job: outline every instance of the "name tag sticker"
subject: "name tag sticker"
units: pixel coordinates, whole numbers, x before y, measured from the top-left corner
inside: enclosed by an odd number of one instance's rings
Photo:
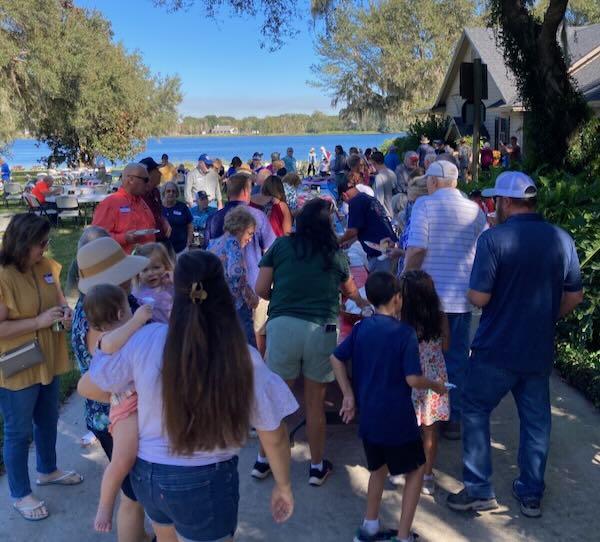
[[[119,209],[121,213],[128,213],[130,212],[130,208],[128,207],[120,207],[120,209]]]
[[[182,212],[177,210],[176,210],[172,212],[174,213],[173,214],[177,216],[182,216]]]
[[[53,284],[55,283],[53,275],[51,273],[48,273],[44,274],[44,279],[47,284]]]

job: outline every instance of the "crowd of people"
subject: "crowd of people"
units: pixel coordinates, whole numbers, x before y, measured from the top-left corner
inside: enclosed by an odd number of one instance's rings
[[[286,418],[298,409],[293,386],[302,377],[309,458],[307,483],[320,488],[334,471],[335,451],[328,451],[324,393],[335,379],[342,393],[340,415],[347,424],[360,412],[359,430],[370,474],[365,515],[353,539],[358,542],[415,540],[412,526],[420,495],[434,495],[438,432],[448,439],[463,439],[464,490],[448,496],[448,507],[460,511],[493,509],[498,507],[491,479],[490,414],[509,391],[515,396],[521,427],[517,476],[512,487],[524,516],[541,516],[545,466],[550,443],[550,377],[556,321],[574,309],[583,297],[578,258],[570,236],[535,212],[537,186],[524,172],[507,171],[498,176],[494,187],[469,197],[457,188],[463,165],[459,151],[428,152],[422,146],[400,157],[393,148],[385,155],[376,149],[320,151],[330,170],[332,200],[315,188],[307,202],[298,197],[302,182],[291,147],[265,165],[259,152],[246,163],[235,156],[227,172],[218,160],[202,153],[194,171],[178,171],[163,154],[160,164],[150,157],[124,167],[120,188],[98,205],[79,242],[65,289],[79,298],[71,311],[60,285],[60,265],[44,254],[50,242],[50,222],[31,213],[12,217],[0,249],[0,407],[4,420],[4,459],[15,510],[25,519],[36,521],[49,517],[49,507],[32,492],[26,463],[32,426],[37,460],[37,485],[72,485],[84,482],[80,473],[57,468],[58,376],[68,370],[67,335],[82,376],[77,389],[86,398],[84,418],[110,462],[103,476],[94,528],[102,533],[112,529],[113,509],[121,492],[115,523],[120,542],[144,540],[144,514],[150,518],[158,542],[234,540],[239,502],[237,456],[252,429],[261,441],[251,475],[258,480],[274,477],[270,512],[277,523],[288,520],[294,509]],[[395,483],[405,480],[398,528],[380,525],[379,511],[387,475]],[[340,316],[352,302],[358,309],[356,323],[340,341]],[[474,339],[470,334],[473,306],[483,309]]]

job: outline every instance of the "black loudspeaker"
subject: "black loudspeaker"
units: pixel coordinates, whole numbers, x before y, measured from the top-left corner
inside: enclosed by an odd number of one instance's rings
[[[473,63],[462,62],[460,66],[460,82],[459,86],[460,90],[460,96],[467,101],[473,102],[474,98],[473,64]],[[482,63],[481,68],[482,85],[481,88],[481,99],[483,100],[488,99],[487,65]]]

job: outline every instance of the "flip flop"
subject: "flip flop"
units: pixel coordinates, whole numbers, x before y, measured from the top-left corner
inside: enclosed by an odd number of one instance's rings
[[[67,471],[62,475],[54,479],[49,480],[45,481],[39,480],[36,481],[36,485],[39,486],[57,485],[68,486],[77,485],[83,482],[83,476],[74,471]]]
[[[90,431],[80,438],[80,446],[84,448],[89,447],[96,443],[97,439],[97,437]]]
[[[25,520],[30,521],[40,521],[47,518],[50,514],[46,508],[46,514],[38,517],[28,516],[27,514],[35,511],[45,507],[45,501],[40,501],[37,505],[33,506],[29,506],[19,507],[16,502],[13,503],[13,507]]]

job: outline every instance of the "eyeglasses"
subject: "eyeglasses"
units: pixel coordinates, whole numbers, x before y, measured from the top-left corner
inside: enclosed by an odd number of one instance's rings
[[[51,240],[50,238],[43,240],[39,242],[39,246],[42,248],[45,248],[50,244]]]
[[[130,175],[128,176],[133,177],[143,180],[144,183],[148,183],[149,181],[149,177],[147,176],[142,176],[130,174]]]

